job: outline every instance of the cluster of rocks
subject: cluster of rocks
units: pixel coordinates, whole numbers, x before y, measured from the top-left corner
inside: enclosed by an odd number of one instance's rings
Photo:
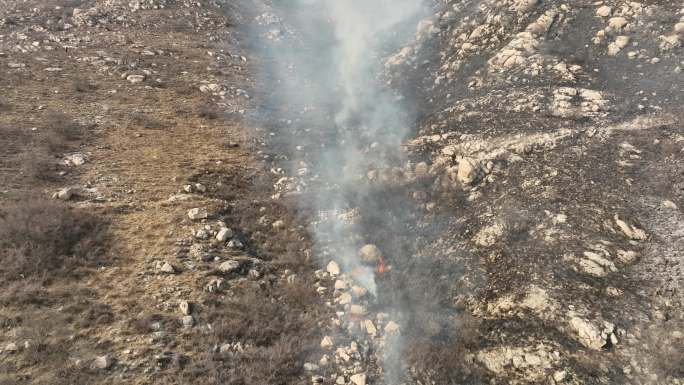
[[[382,366],[385,349],[394,349],[390,344],[391,339],[400,337],[400,327],[388,314],[374,310],[375,295],[360,283],[368,281],[362,275],[371,273],[359,266],[352,271],[344,271],[335,260],[328,262],[325,270],[319,270],[315,273],[318,279],[317,290],[325,300],[327,305],[335,309],[335,317],[330,320],[327,326],[331,332],[320,341],[321,355],[319,361],[304,363],[304,370],[313,373],[312,383],[322,383],[328,381],[335,384],[364,385],[372,379],[383,378]],[[374,265],[380,257],[380,251],[375,245],[367,244],[360,248],[357,258],[361,264]],[[328,380],[317,372],[331,373]]]

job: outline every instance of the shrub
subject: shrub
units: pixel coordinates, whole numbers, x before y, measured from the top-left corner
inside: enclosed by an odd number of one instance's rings
[[[154,117],[144,113],[135,113],[132,117],[131,121],[132,125],[139,128],[152,129],[159,129],[164,126],[164,122],[159,120]]]
[[[76,267],[100,264],[105,242],[104,239],[103,224],[92,216],[80,211],[72,209],[59,202],[37,198],[29,199],[7,204],[0,211],[0,262],[2,266],[0,276],[5,282],[52,272],[64,275],[71,275]]]
[[[219,113],[217,109],[213,106],[208,104],[200,107],[199,106],[198,112],[198,116],[209,120],[214,120],[219,118]]]
[[[99,88],[97,84],[91,83],[86,80],[82,79],[76,79],[78,80],[74,80],[73,85],[74,91],[82,93],[89,92],[97,90]]]
[[[295,282],[268,288],[248,288],[239,290],[231,297],[210,299],[200,307],[201,311],[197,316],[204,322],[212,325],[212,332],[200,343],[207,347],[204,353],[194,359],[179,373],[174,373],[172,378],[167,379],[169,383],[176,383],[178,376],[182,377],[181,382],[191,384],[221,384],[240,385],[283,384],[300,383],[305,375],[301,366],[318,350],[318,343],[321,337],[315,321],[322,316],[316,312],[323,308],[312,282]],[[242,342],[244,349],[242,353],[222,353],[209,347],[238,341]]]
[[[84,133],[85,129],[82,125],[75,121],[69,116],[60,112],[51,112],[46,116],[47,128],[44,133],[46,141],[54,145],[61,145],[67,142],[80,140]]]

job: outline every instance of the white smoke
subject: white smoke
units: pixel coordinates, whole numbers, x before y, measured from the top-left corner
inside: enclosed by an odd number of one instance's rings
[[[305,164],[309,172],[308,186],[316,185],[314,198],[309,194],[302,204],[319,212],[322,218],[312,227],[321,263],[333,259],[340,263],[344,271],[353,273],[355,280],[376,296],[375,267],[363,264],[359,256],[359,248],[370,235],[361,233],[357,219],[366,214],[363,210],[377,210],[372,202],[364,207],[355,207],[356,202],[372,199],[369,191],[367,174],[371,170],[389,169],[389,158],[401,158],[400,145],[407,135],[412,124],[411,114],[406,112],[401,97],[387,87],[382,80],[384,58],[390,55],[411,36],[422,13],[422,0],[298,0],[283,7],[288,16],[281,24],[291,26],[293,44],[271,45],[268,53],[278,65],[267,70],[281,79],[274,92],[278,98],[270,102],[279,109],[318,112],[317,118],[302,118],[301,122],[296,121],[284,140],[291,149],[307,148],[303,151],[292,150],[294,169]],[[387,340],[384,367],[387,384],[397,383],[400,371],[399,361],[400,339],[396,336]],[[383,218],[383,213],[372,212],[374,218]],[[297,124],[307,125],[307,129],[298,129]],[[311,140],[314,136],[321,138],[322,142]]]
[[[421,0],[323,0],[319,1],[305,0],[303,5],[322,4],[334,31],[334,41],[329,50],[335,67],[331,70],[337,87],[329,90],[337,107],[334,116],[335,129],[338,140],[336,145],[323,151],[319,160],[329,170],[321,170],[328,178],[324,182],[339,189],[342,193],[333,195],[323,194],[319,209],[331,208],[345,210],[349,205],[344,199],[344,193],[364,194],[361,181],[371,166],[382,169],[386,164],[384,156],[388,153],[398,154],[400,144],[409,132],[410,116],[403,109],[398,97],[385,87],[380,77],[385,49],[396,44],[397,36],[403,36],[394,29],[404,23],[417,18],[421,10]],[[358,245],[350,244],[346,234],[336,234],[336,251],[346,268],[364,272],[357,275],[372,293],[376,293],[372,269],[358,264]]]

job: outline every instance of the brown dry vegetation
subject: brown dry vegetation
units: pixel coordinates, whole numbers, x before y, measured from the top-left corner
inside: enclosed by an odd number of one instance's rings
[[[246,83],[244,65],[206,72],[212,65],[205,51],[225,49],[225,42],[207,42],[208,33],[223,37],[228,22],[213,8],[201,28],[180,4],[164,10],[141,11],[130,26],[109,23],[108,30],[82,26],[77,33],[96,29],[102,39],[85,44],[77,50],[58,49],[40,54],[64,71],[48,75],[30,59],[35,53],[20,54],[11,59],[29,63],[28,68],[0,78],[0,88],[12,90],[0,98],[0,179],[5,189],[0,195],[0,254],[2,347],[14,342],[17,351],[0,353],[0,384],[192,383],[267,384],[295,384],[306,378],[302,365],[321,339],[315,326],[325,308],[309,280],[314,266],[302,250],[308,243],[302,221],[289,215],[290,209],[269,203],[263,187],[273,182],[239,144],[252,129],[226,115],[213,98],[198,91],[199,82],[214,75],[236,84]],[[203,290],[209,279],[221,277],[210,265],[199,265],[203,270],[188,269],[177,248],[194,225],[185,214],[193,206],[206,206],[235,230],[247,249],[235,257],[259,258],[262,278],[259,282],[241,278],[225,292],[208,293]],[[72,33],[64,28],[74,8],[89,6],[92,2],[68,1],[56,10],[57,3],[19,2],[7,9],[2,33],[35,22],[56,33]],[[187,182],[206,184],[208,191],[187,203],[163,204]],[[64,186],[85,186],[96,192],[71,202],[52,201],[50,194]],[[96,55],[102,49],[121,61],[109,70],[99,71],[77,58]],[[156,71],[155,77],[142,85],[131,85],[120,75],[134,66]],[[191,301],[196,327],[184,329],[176,305],[178,297]],[[278,232],[257,222],[262,214],[300,224]],[[89,163],[79,167],[64,166],[63,155],[77,151],[88,155]],[[168,260],[180,269],[180,275],[159,275],[154,260]],[[93,369],[93,358],[106,354],[114,359],[110,370]],[[241,342],[243,354],[220,353],[220,345]],[[164,55],[140,59],[140,47],[165,51]],[[285,281],[285,268],[298,277],[292,284]],[[0,68],[6,69],[7,57],[0,55]],[[212,197],[232,204],[217,204]]]
[[[59,202],[37,197],[6,204],[0,211],[0,263],[3,267],[1,277],[6,283],[49,275],[51,278],[74,275],[79,267],[99,265],[105,246],[102,223],[90,214],[72,209]]]

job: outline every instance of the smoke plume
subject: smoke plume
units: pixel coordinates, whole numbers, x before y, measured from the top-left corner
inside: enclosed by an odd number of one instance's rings
[[[268,114],[280,116],[275,142],[289,149],[290,178],[284,178],[282,194],[300,195],[300,204],[315,210],[320,216],[311,227],[317,245],[315,253],[323,265],[333,259],[374,297],[377,292],[375,276],[377,261],[363,261],[358,250],[374,236],[359,225],[360,218],[371,217],[382,222],[391,222],[373,201],[377,196],[370,193],[371,180],[397,164],[403,164],[400,145],[409,133],[413,118],[407,100],[386,87],[382,79],[383,62],[414,34],[422,9],[420,0],[299,0],[277,8],[277,14],[265,14],[259,17],[262,25],[267,25],[266,35],[270,41],[266,52],[271,58],[264,72],[272,92]],[[398,361],[400,340],[395,336],[387,339],[384,369],[387,383],[396,383],[398,379]],[[389,223],[379,224],[390,228]]]

